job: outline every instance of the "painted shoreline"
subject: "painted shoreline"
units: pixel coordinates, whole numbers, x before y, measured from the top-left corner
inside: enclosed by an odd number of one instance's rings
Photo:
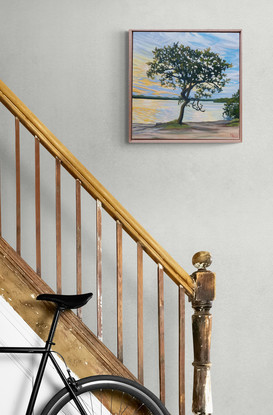
[[[225,139],[240,140],[240,126],[228,126],[229,121],[219,120],[220,121],[196,122],[186,122],[189,128],[181,129],[169,129],[163,124],[144,124],[136,123],[132,125],[132,140],[141,140],[145,139],[150,140],[160,139],[171,140],[210,140]]]
[[[172,100],[177,101],[181,100],[181,97],[177,96],[178,97],[174,97],[154,96],[136,95],[132,95],[132,99],[138,99],[147,100],[147,99],[151,100],[155,100],[174,101]],[[226,103],[231,97],[218,98],[204,99],[199,99],[200,102],[204,103],[208,102],[219,103]],[[191,100],[189,101],[194,101],[197,99],[192,98],[188,98]]]

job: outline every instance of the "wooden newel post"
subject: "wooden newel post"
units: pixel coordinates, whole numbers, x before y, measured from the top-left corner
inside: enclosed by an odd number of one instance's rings
[[[193,340],[194,358],[193,367],[194,365],[194,377],[193,392],[192,413],[198,415],[209,415],[213,413],[212,404],[210,369],[211,364],[210,359],[211,333],[212,327],[212,316],[210,312],[215,295],[215,274],[205,269],[212,263],[210,252],[200,251],[193,256],[192,263],[198,270],[191,275],[195,284],[195,288],[194,295],[192,299],[192,305],[194,312],[192,319]]]

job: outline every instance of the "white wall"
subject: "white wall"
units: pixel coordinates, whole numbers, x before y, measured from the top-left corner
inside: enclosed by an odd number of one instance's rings
[[[202,0],[187,1],[179,0],[134,0],[68,1],[0,0],[1,25],[0,34],[1,78],[116,197],[189,273],[192,269],[191,256],[200,249],[210,250],[214,258],[212,268],[217,274],[217,299],[213,309],[214,317],[212,356],[213,367],[212,371],[214,406],[214,414],[229,415],[233,413],[252,415],[271,411],[272,371],[272,309],[271,305],[273,233],[273,175],[271,126],[272,64],[272,5],[270,1]],[[128,145],[127,31],[132,29],[243,29],[243,144],[192,144]],[[43,226],[43,248],[47,255],[43,263],[43,270],[50,276],[54,269],[54,235],[49,227]],[[11,121],[7,118],[1,138],[1,157],[3,166],[10,175],[7,183],[13,180],[13,162],[6,143],[7,138],[14,140],[6,127]],[[7,221],[14,215],[11,208],[14,197],[5,184],[6,199],[4,232],[14,239],[14,225]],[[45,191],[43,195],[43,218],[54,206],[54,197]],[[33,203],[23,209],[26,230],[33,218]],[[29,247],[31,236],[24,236],[25,256],[34,262],[34,254]],[[49,177],[43,184],[54,183],[54,163],[47,161]],[[65,231],[69,233],[69,225],[74,214],[66,211],[64,219]],[[24,189],[25,198],[33,182],[33,175],[24,174],[28,184]],[[167,294],[167,301],[171,302],[171,287]],[[33,163],[29,161],[26,166],[33,169]],[[173,316],[167,316],[167,322],[171,323]],[[70,272],[64,263],[64,273]],[[189,397],[190,378],[187,392]]]

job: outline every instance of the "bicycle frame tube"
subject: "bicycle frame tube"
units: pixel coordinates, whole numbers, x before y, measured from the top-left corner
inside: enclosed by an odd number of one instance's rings
[[[35,353],[42,354],[42,356],[33,387],[26,413],[26,415],[32,415],[34,406],[36,401],[39,390],[45,369],[49,355],[51,354],[51,350],[52,342],[57,325],[60,314],[62,310],[57,308],[53,319],[48,338],[46,342],[45,347],[0,347],[0,353],[31,353],[29,354]]]
[[[79,410],[81,415],[88,415],[82,405],[75,393],[75,392],[68,382],[64,374],[58,364],[52,353],[50,353],[49,356],[50,357],[53,364],[54,364],[55,368],[66,387],[73,399],[76,405]]]
[[[44,347],[0,347],[0,355],[1,353],[20,354],[20,353],[23,354],[33,353],[40,354],[46,353],[46,348]]]

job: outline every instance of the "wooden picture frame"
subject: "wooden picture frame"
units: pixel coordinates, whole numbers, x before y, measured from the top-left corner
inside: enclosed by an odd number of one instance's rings
[[[241,30],[129,30],[129,143],[237,143],[242,141],[242,71]]]

